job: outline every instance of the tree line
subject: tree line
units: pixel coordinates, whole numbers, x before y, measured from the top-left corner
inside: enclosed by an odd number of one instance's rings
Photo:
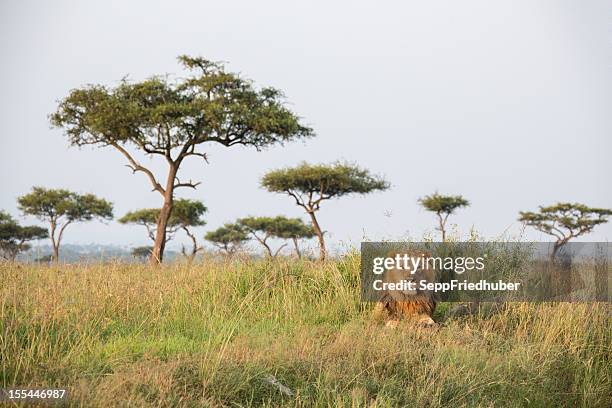
[[[152,243],[149,257],[152,264],[162,263],[166,244],[180,229],[191,239],[192,248],[183,248],[184,255],[193,258],[202,249],[191,229],[204,225],[203,215],[208,210],[200,201],[176,198],[176,191],[183,188],[196,189],[201,182],[179,177],[181,166],[188,159],[209,160],[203,147],[213,144],[228,147],[242,145],[259,151],[267,147],[315,137],[315,132],[288,108],[282,91],[270,87],[256,88],[252,81],[226,70],[224,65],[201,58],[181,56],[179,61],[188,73],[176,80],[166,76],[156,76],[140,82],[121,81],[117,86],[89,85],[70,91],[50,116],[51,125],[62,129],[72,147],[90,145],[114,150],[123,156],[132,172],[144,174],[152,189],[160,194],[160,208],[134,210],[120,218],[118,222],[145,226]],[[324,201],[355,194],[363,194],[390,189],[390,182],[354,164],[337,162],[328,165],[302,163],[297,166],[270,171],[261,179],[261,186],[268,191],[285,195],[303,209],[309,219],[307,224],[298,218],[274,217],[245,217],[207,233],[205,238],[227,253],[233,253],[249,238],[255,239],[270,257],[276,256],[282,248],[271,249],[269,238],[292,240],[296,254],[300,256],[299,239],[317,237],[320,259],[326,259],[325,230],[321,227],[317,215]],[[65,190],[34,187],[31,192],[18,198],[19,210],[49,223],[48,231],[34,226],[20,226],[8,213],[0,212],[0,255],[11,257],[28,248],[31,241],[50,237],[53,249],[53,259],[58,260],[61,241],[68,225],[93,219],[110,220],[113,216],[113,204],[92,194],[80,194]],[[556,238],[555,250],[573,238],[588,233],[597,225],[606,222],[612,210],[592,207],[577,203],[561,203],[540,208],[538,212],[521,212],[519,220]],[[469,204],[466,198],[435,193],[418,200],[425,209],[436,214],[442,241],[446,240],[446,223],[450,215]],[[166,163],[166,173],[161,178],[135,158],[132,149]]]
[[[303,163],[297,167],[271,171],[262,178],[262,186],[272,192],[282,192],[290,197],[311,216],[313,223],[305,223],[301,218],[288,218],[281,215],[273,217],[244,217],[206,233],[204,238],[227,255],[232,255],[239,251],[248,240],[253,239],[260,244],[268,257],[276,257],[288,242],[273,249],[269,240],[273,238],[292,242],[294,251],[298,258],[302,256],[299,243],[302,239],[319,238],[319,258],[323,260],[326,256],[324,233],[316,217],[322,200],[352,193],[365,193],[388,188],[388,183],[353,165],[338,163],[331,165],[310,165]],[[113,204],[92,194],[82,195],[62,189],[46,189],[42,187],[34,187],[31,192],[18,198],[19,207],[23,214],[34,216],[48,223],[49,229],[38,226],[22,226],[6,212],[0,211],[0,255],[7,259],[15,259],[16,255],[29,249],[31,241],[49,238],[52,244],[52,259],[58,261],[60,246],[66,227],[71,224],[95,219],[108,220],[113,219]],[[588,233],[596,226],[606,222],[612,210],[588,207],[577,203],[560,203],[552,206],[540,207],[539,212],[520,212],[520,221],[556,238],[552,256],[571,239]],[[184,231],[191,241],[191,248],[182,247],[182,254],[191,261],[203,247],[199,243],[193,228],[206,225],[203,218],[208,208],[200,201],[188,199],[177,199],[167,224],[165,238],[166,242],[172,240],[178,231]],[[436,215],[442,243],[447,240],[446,224],[450,216],[460,209],[469,206],[471,202],[459,195],[443,195],[436,192],[417,200],[422,207]],[[117,220],[123,224],[144,226],[150,239],[154,244],[161,210],[157,208],[130,211]],[[134,257],[150,257],[153,252],[153,246],[133,248]]]

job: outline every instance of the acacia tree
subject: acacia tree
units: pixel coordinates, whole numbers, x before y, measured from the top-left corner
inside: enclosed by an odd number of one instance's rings
[[[48,231],[44,228],[37,226],[20,226],[15,219],[6,212],[0,210],[0,258],[14,260],[19,253],[31,249],[29,242],[35,240],[44,239],[48,237]]]
[[[79,194],[63,189],[48,189],[41,187],[33,187],[32,192],[18,198],[19,208],[25,214],[34,216],[49,223],[49,236],[52,242],[53,252],[52,258],[55,262],[59,261],[59,249],[64,232],[68,225],[77,222],[89,221],[94,219],[109,220],[113,218],[113,204],[92,194]]]
[[[446,223],[450,215],[454,213],[457,209],[469,206],[470,205],[469,201],[459,195],[454,196],[446,195],[441,195],[436,192],[418,200],[419,204],[428,211],[435,213],[438,217],[439,223],[438,229],[441,233],[442,242],[446,242]]]
[[[305,224],[300,218],[292,218],[290,219],[285,219],[281,224],[276,232],[276,238],[289,239],[293,242],[296,254],[299,259],[302,255],[299,246],[299,239],[308,239],[312,238],[316,235],[312,226],[313,225]]]
[[[196,237],[191,228],[205,225],[205,221],[201,218],[207,210],[206,206],[200,201],[187,199],[178,199],[174,201],[174,208],[170,218],[167,223],[165,237],[166,243],[174,238],[176,232],[181,229],[185,232],[192,242],[192,248],[189,254],[183,245],[182,253],[191,260],[193,260],[202,247],[198,245]],[[157,235],[156,230],[161,210],[153,208],[141,209],[129,212],[117,221],[123,224],[132,224],[144,226],[146,228],[149,238],[154,242]]]
[[[208,232],[205,236],[205,239],[213,244],[213,245],[222,250],[228,255],[233,255],[241,248],[243,244],[249,240],[248,234],[241,225],[229,223],[226,223],[225,225],[213,231]]]
[[[378,190],[383,191],[389,188],[389,183],[381,177],[372,175],[368,171],[352,164],[336,162],[330,165],[314,165],[303,163],[296,167],[274,170],[264,175],[261,182],[262,187],[271,192],[284,193],[294,198],[296,204],[302,207],[310,217],[314,231],[319,241],[320,259],[324,260],[326,256],[324,233],[317,220],[316,213],[320,209],[321,201],[353,194],[366,194]]]
[[[150,255],[152,250],[152,246],[139,246],[141,247],[136,247],[131,250],[131,255],[136,259],[138,259],[142,261],[148,259]]]
[[[193,261],[198,252],[202,250],[203,246],[199,246],[195,235],[190,228],[195,227],[203,226],[207,223],[202,218],[205,212],[207,212],[207,207],[201,202],[196,200],[180,199],[175,202],[175,207],[172,213],[171,218],[186,234],[192,242],[192,247],[190,252],[188,253],[183,245],[182,250],[182,254],[187,257],[189,261]]]
[[[192,75],[174,80],[163,77],[156,77],[134,84],[124,79],[115,89],[96,84],[73,90],[59,104],[57,111],[50,116],[52,125],[63,128],[72,146],[91,145],[114,148],[125,157],[132,171],[145,173],[153,187],[164,199],[157,222],[156,235],[150,262],[157,263],[162,262],[167,227],[173,208],[175,190],[179,188],[196,188],[199,183],[179,180],[178,171],[185,159],[193,156],[207,161],[206,153],[200,149],[204,143],[216,143],[227,147],[239,145],[251,146],[257,149],[314,135],[312,129],[301,124],[298,117],[285,106],[282,92],[273,88],[256,89],[251,82],[225,70],[224,65],[201,58],[182,56],[178,60]],[[129,148],[135,148],[146,155],[160,157],[167,163],[166,181],[160,181],[152,171],[137,160]]]
[[[523,222],[527,225],[531,226],[540,231],[553,236],[556,240],[551,257],[553,261],[556,254],[561,247],[566,244],[569,240],[585,234],[591,232],[597,225],[605,223],[612,214],[612,209],[596,208],[589,207],[583,204],[575,203],[559,203],[551,206],[539,206],[539,212],[520,212],[519,221]]]
[[[275,257],[282,249],[286,244],[281,245],[277,250],[273,252],[268,242],[269,238],[276,237],[275,233],[277,228],[277,219],[270,217],[247,217],[238,219],[237,224],[241,226],[250,234],[265,248],[266,252],[269,257]]]
[[[312,227],[305,225],[300,219],[296,218],[290,219],[283,216],[277,216],[275,217],[248,217],[239,219],[237,224],[241,226],[257,240],[265,249],[268,256],[273,258],[277,256],[280,252],[287,244],[283,244],[274,252],[267,241],[271,238],[288,239],[293,240],[297,254],[301,257],[298,244],[298,239],[315,236]]]

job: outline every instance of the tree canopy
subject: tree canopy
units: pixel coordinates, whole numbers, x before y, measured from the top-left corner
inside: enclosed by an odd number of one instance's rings
[[[179,199],[174,201],[174,207],[170,220],[171,218],[172,223],[179,225],[182,227],[193,227],[204,226],[206,223],[202,217],[208,210],[206,206],[201,201],[189,199]]]
[[[48,189],[41,187],[33,187],[32,192],[18,198],[19,207],[21,211],[28,215],[32,215],[44,220],[64,218],[66,221],[73,222],[89,221],[95,218],[112,219],[113,215],[112,211],[113,207],[111,203],[92,194],[79,194],[63,189]]]
[[[29,241],[44,239],[48,237],[48,229],[37,226],[22,226],[7,213],[0,210],[0,258],[12,260],[21,252],[27,251],[30,247]]]
[[[208,232],[205,236],[205,239],[229,255],[236,253],[249,238],[246,230],[240,225],[231,223],[227,223],[213,231]]]
[[[520,212],[519,221],[523,222],[527,225],[531,226],[540,231],[553,236],[557,239],[552,257],[557,252],[559,248],[572,239],[590,232],[598,225],[602,224],[608,221],[608,217],[612,215],[612,210],[603,208],[594,208],[578,203],[560,203],[550,206],[540,206],[538,212]]]
[[[369,171],[352,164],[336,162],[330,165],[318,164],[312,165],[304,162],[296,167],[273,170],[264,175],[261,183],[264,188],[271,192],[287,193],[295,198],[298,205],[304,206],[309,204],[318,209],[319,204],[323,200],[355,193],[360,194],[366,194],[378,190],[386,190],[391,185],[381,177],[372,175]],[[313,195],[311,200],[309,195]]]
[[[314,136],[312,129],[300,123],[300,119],[286,107],[281,91],[268,87],[257,89],[252,82],[226,70],[222,64],[199,58],[180,56],[179,61],[190,73],[186,76],[175,79],[159,76],[135,83],[124,80],[114,88],[101,85],[89,85],[72,91],[60,102],[56,112],[50,115],[51,124],[63,128],[71,144],[75,146],[91,145],[115,148],[126,158],[133,172],[141,172],[147,176],[154,190],[162,194],[164,202],[157,223],[155,244],[151,258],[152,262],[161,262],[165,243],[166,225],[171,215],[175,189],[183,187],[195,188],[199,183],[191,181],[181,181],[178,176],[179,167],[185,159],[192,156],[206,160],[207,156],[200,146],[208,142],[228,146],[243,145],[261,149],[271,145]],[[151,170],[136,160],[129,148],[135,148],[150,156],[159,156],[168,163],[168,171],[165,182],[160,181]]]
[[[438,216],[439,222],[439,226],[438,228],[441,233],[443,242],[446,241],[446,223],[450,215],[454,213],[457,209],[469,206],[470,205],[469,201],[460,195],[442,195],[436,192],[418,200],[419,204],[423,206],[426,210],[434,213]]]
[[[51,115],[51,124],[64,128],[71,144],[78,146],[91,144],[104,146],[131,144],[148,154],[181,159],[190,156],[201,156],[205,153],[196,151],[199,144],[206,142],[215,142],[226,146],[239,145],[249,145],[259,148],[313,135],[312,129],[301,124],[297,116],[284,106],[282,91],[268,87],[257,90],[252,82],[226,70],[224,65],[198,57],[180,56],[177,60],[192,74],[184,78],[172,80],[164,76],[156,76],[141,82],[132,83],[125,79],[115,88],[98,85],[90,85],[71,91],[69,95],[61,101],[56,112]]]
[[[96,218],[103,220],[110,220],[113,216],[113,205],[109,201],[99,198],[92,194],[80,194],[63,189],[48,189],[41,187],[33,187],[31,192],[18,198],[19,209],[25,214],[34,216],[50,223],[49,235],[51,239],[53,248],[53,257],[54,261],[59,261],[59,248],[66,227],[72,223],[92,220]]]
[[[287,218],[281,217],[285,218],[279,222],[279,225],[275,231],[275,236],[279,238],[288,239],[307,239],[315,237],[315,233],[311,225],[305,223],[299,218]]]
[[[460,195],[442,195],[437,192],[419,199],[419,203],[427,210],[432,212],[446,214],[453,214],[457,209],[468,206],[471,203]]]
[[[365,194],[377,191],[387,190],[390,186],[388,182],[379,176],[373,175],[367,170],[361,168],[354,164],[337,162],[329,165],[319,164],[314,165],[303,162],[296,167],[273,170],[264,175],[261,181],[262,187],[271,192],[287,194],[295,200],[296,204],[304,208],[311,219],[313,228],[319,240],[320,258],[325,260],[326,252],[324,234],[319,224],[315,214],[319,209],[322,201],[352,194]]]

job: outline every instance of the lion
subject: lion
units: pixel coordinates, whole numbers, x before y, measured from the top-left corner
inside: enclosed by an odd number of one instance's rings
[[[382,281],[386,283],[398,283],[402,281],[414,282],[415,290],[406,289],[398,290],[385,290],[379,291],[379,297],[373,312],[375,318],[379,320],[385,320],[388,327],[396,327],[402,319],[408,320],[424,326],[430,327],[436,325],[433,316],[436,306],[436,301],[434,295],[431,291],[418,288],[421,281],[433,282],[435,278],[435,271],[425,263],[413,275],[410,269],[389,269],[383,274]],[[428,254],[420,252],[412,252],[407,254],[410,257],[428,257]],[[397,252],[388,255],[394,258]]]

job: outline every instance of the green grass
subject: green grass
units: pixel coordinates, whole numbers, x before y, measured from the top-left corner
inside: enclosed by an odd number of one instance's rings
[[[444,318],[449,305],[441,304],[435,316],[442,323],[438,329],[421,329],[405,325],[393,330],[371,319],[370,306],[359,301],[359,257],[352,256],[322,264],[296,260],[260,261],[208,261],[190,266],[178,264],[154,268],[144,265],[105,264],[54,267],[7,264],[0,265],[0,386],[69,387],[72,406],[331,406],[432,406],[530,406],[609,407],[612,380],[610,308],[608,304],[510,304],[486,314],[456,318]],[[262,379],[271,374],[295,393],[289,397]]]

